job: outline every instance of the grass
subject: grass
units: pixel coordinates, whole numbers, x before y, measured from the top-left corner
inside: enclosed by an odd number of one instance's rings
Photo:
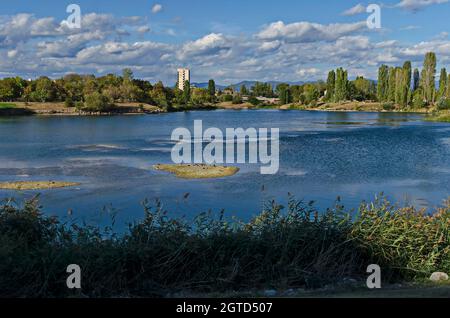
[[[222,212],[217,218],[210,213],[200,214],[193,222],[170,218],[159,201],[153,205],[143,202],[144,216],[142,220],[129,225],[124,234],[113,233],[111,226],[103,228],[72,222],[62,222],[56,218],[43,215],[37,199],[20,204],[8,199],[0,207],[0,297],[129,297],[133,296],[162,297],[179,293],[186,295],[211,294],[221,295],[268,289],[285,290],[289,288],[300,288],[307,291],[323,290],[326,295],[333,295],[333,290],[326,286],[341,286],[343,281],[353,279],[362,285],[367,278],[366,269],[369,264],[379,264],[382,269],[383,284],[425,281],[433,271],[450,271],[450,203],[430,214],[412,207],[399,208],[381,198],[372,203],[362,203],[356,217],[351,217],[338,200],[335,206],[325,211],[316,210],[312,202],[307,203],[290,198],[286,208],[271,201],[265,205],[260,215],[245,223],[237,220],[227,221]],[[82,269],[82,290],[77,292],[66,288],[66,266],[77,263]]]
[[[450,122],[450,111],[438,111],[440,112],[436,112],[432,115],[428,117],[427,118],[428,121],[443,122]]]
[[[10,103],[0,102],[0,109],[6,109],[15,108],[16,106],[16,104],[12,103]]]
[[[42,190],[59,188],[75,186],[79,185],[79,183],[68,182],[48,181],[17,181],[15,182],[0,182],[0,189],[13,190]]]
[[[169,172],[175,174],[177,177],[187,179],[195,179],[218,178],[225,177],[235,175],[240,169],[236,167],[221,166],[200,164],[159,164],[154,166],[154,169]]]

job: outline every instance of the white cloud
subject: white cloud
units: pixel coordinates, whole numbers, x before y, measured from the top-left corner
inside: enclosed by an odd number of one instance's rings
[[[149,26],[141,26],[136,29],[138,33],[141,33],[142,34],[150,32],[151,30]]]
[[[347,10],[342,13],[345,16],[353,16],[358,14],[365,13],[366,11],[366,7],[359,3],[353,7]]]
[[[204,35],[187,41],[175,43],[171,40],[166,43],[142,40],[143,34],[150,32],[149,21],[141,17],[118,17],[108,14],[87,13],[81,30],[69,30],[50,17],[39,18],[29,14],[20,14],[12,16],[0,16],[0,69],[3,74],[19,75],[28,78],[43,75],[58,77],[70,72],[74,72],[100,75],[111,72],[119,74],[124,67],[132,68],[136,76],[154,81],[161,80],[171,85],[176,81],[176,69],[182,64],[194,69],[195,81],[203,81],[214,77],[218,83],[234,83],[243,80],[270,80],[291,81],[325,79],[327,70],[340,66],[348,69],[350,78],[360,74],[375,79],[378,66],[382,63],[397,65],[408,59],[420,67],[425,53],[432,50],[436,52],[441,63],[450,62],[450,42],[446,33],[419,43],[405,44],[389,38],[387,34],[383,41],[376,41],[371,32],[366,32],[366,22],[340,23],[324,25],[305,21],[287,24],[281,21],[264,26],[255,34],[216,32]],[[173,24],[152,24],[152,32],[159,35],[175,34],[170,31]]]
[[[415,25],[411,25],[407,26],[400,28],[401,31],[408,31],[420,29],[422,27]]]
[[[296,72],[298,76],[300,76],[301,79],[311,79],[309,78],[314,77],[317,75],[321,72],[319,69],[315,68],[308,68],[306,69],[300,69]]]
[[[316,23],[304,22],[299,22],[285,25],[281,20],[270,25],[264,29],[256,36],[260,39],[269,41],[278,40],[283,40],[289,42],[299,42],[297,43],[306,42],[331,41],[335,40],[342,36],[361,31],[367,28],[367,22],[363,22],[344,24],[339,23],[326,25]]]
[[[161,12],[163,10],[163,6],[160,4],[154,4],[152,8],[152,13],[155,14]]]
[[[221,34],[211,33],[195,41],[189,42],[183,45],[182,49],[178,55],[181,59],[201,55],[212,55],[216,54],[222,50],[225,50],[230,48],[229,44],[226,38]]]
[[[403,0],[394,6],[410,11],[416,12],[422,9],[431,5],[447,3],[450,0]]]
[[[271,52],[275,51],[280,48],[282,44],[281,41],[275,40],[277,41],[268,42],[264,42],[260,45],[259,50],[262,52]]]
[[[7,52],[8,59],[9,58],[15,58],[17,56],[18,52],[18,50],[11,50]]]

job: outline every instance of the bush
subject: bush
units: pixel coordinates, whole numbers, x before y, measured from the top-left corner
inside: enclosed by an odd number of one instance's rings
[[[233,95],[227,94],[221,96],[221,100],[224,102],[231,102],[233,99]]]
[[[426,107],[426,104],[424,100],[423,99],[422,93],[421,89],[419,89],[413,94],[413,98],[412,102],[413,108],[418,109],[420,109]]]
[[[286,208],[271,202],[265,205],[261,214],[247,223],[225,220],[223,212],[217,219],[209,213],[199,214],[192,226],[182,219],[169,219],[160,202],[153,207],[144,201],[145,219],[130,226],[124,234],[117,235],[108,227],[104,229],[80,224],[61,223],[58,219],[42,215],[37,200],[28,201],[23,207],[12,201],[5,202],[0,208],[0,297],[55,297],[74,296],[65,286],[67,264],[79,264],[83,272],[83,295],[92,297],[131,296],[165,296],[169,292],[184,290],[199,292],[214,292],[270,288],[286,288],[294,286],[313,288],[342,283],[345,277],[365,281],[365,270],[369,264],[377,264],[383,267],[383,277],[388,281],[401,283],[404,279],[423,278],[437,270],[450,272],[450,203],[431,215],[412,207],[398,208],[381,198],[370,204],[362,204],[356,217],[352,218],[338,201],[334,207],[320,213],[312,204],[290,199]]]
[[[232,103],[235,104],[242,104],[243,102],[242,96],[240,95],[235,95],[233,98]]]
[[[395,106],[391,103],[383,103],[382,105],[382,109],[386,111],[391,111],[395,109]]]
[[[260,105],[261,101],[256,98],[257,97],[252,96],[250,98],[249,96],[248,102],[255,106],[256,106]]]
[[[446,110],[450,109],[450,99],[444,98],[440,98],[437,104],[437,109],[440,110]]]
[[[75,103],[72,98],[68,96],[67,98],[66,96],[65,103],[65,107],[69,108],[74,107],[75,107]]]
[[[98,92],[95,92],[87,95],[86,94],[84,106],[83,110],[88,111],[102,112],[110,110],[112,107],[112,105],[108,97],[105,96]]]

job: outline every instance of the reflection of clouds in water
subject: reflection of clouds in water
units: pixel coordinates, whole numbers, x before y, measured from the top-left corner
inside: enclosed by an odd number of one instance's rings
[[[3,169],[20,169],[33,168],[33,167],[37,168],[41,168],[47,166],[48,164],[48,160],[44,160],[47,164],[36,161],[32,163],[25,161],[18,160],[14,160],[2,158],[0,158],[0,168]]]
[[[143,170],[153,170],[152,165],[149,161],[143,159],[131,157],[118,157],[111,156],[107,157],[76,157],[70,158],[65,160],[65,163],[70,165],[72,167],[76,167],[80,168],[88,166],[101,166],[106,164],[137,168]]]
[[[432,171],[438,173],[442,173],[449,174],[450,172],[450,168],[442,167],[438,167],[436,168],[432,168]]]
[[[445,137],[447,138],[441,138],[440,141],[444,144],[448,146],[450,146],[450,137]]]
[[[146,147],[138,147],[134,148],[111,144],[103,144],[81,145],[71,145],[66,147],[66,149],[79,150],[83,152],[93,152],[106,153],[112,151],[119,150],[135,152],[161,152],[165,153],[167,152],[171,152],[171,148],[174,143],[164,142],[158,142],[153,148],[152,146]],[[108,159],[107,157],[104,158]]]
[[[236,138],[232,140],[228,140],[225,135],[222,140],[215,140],[214,138],[206,139],[208,138],[201,139],[181,140],[176,144],[193,144],[208,143],[212,143],[212,144],[216,143],[220,144],[221,143],[231,144],[235,143],[240,144],[252,142],[254,142],[275,141],[277,139],[273,138]]]
[[[344,141],[344,138],[326,138],[324,139],[323,140],[323,141],[333,143],[341,142]]]
[[[157,147],[149,147],[145,148],[140,148],[133,151],[151,152],[171,152],[171,148]]]
[[[122,146],[111,144],[92,144],[90,145],[70,145],[65,148],[70,149],[76,149],[84,151],[98,151],[117,150],[124,150],[129,148],[127,148]]]
[[[284,174],[284,175],[291,176],[304,176],[308,174],[308,172],[304,170],[299,169],[299,170],[290,169],[288,170],[284,170],[280,172]]]
[[[450,132],[450,127],[447,127],[443,128],[436,128],[435,131],[438,132]]]

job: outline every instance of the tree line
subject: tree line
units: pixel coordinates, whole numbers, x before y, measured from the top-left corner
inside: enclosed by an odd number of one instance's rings
[[[121,76],[110,74],[102,76],[71,74],[54,80],[44,76],[34,80],[25,80],[19,77],[0,79],[0,101],[7,102],[21,101],[26,102],[63,102],[69,107],[76,107],[82,110],[106,110],[116,103],[127,102],[134,102],[151,104],[168,110],[179,107],[186,107],[223,102],[242,103],[245,96],[250,103],[257,105],[262,102],[256,97],[278,98],[281,105],[293,103],[310,106],[315,106],[318,102],[369,101],[377,101],[386,105],[403,107],[420,108],[436,105],[440,109],[450,108],[450,76],[445,68],[441,70],[438,88],[435,84],[436,66],[436,54],[430,51],[425,56],[422,70],[412,68],[411,62],[407,61],[401,66],[390,67],[386,65],[380,65],[377,82],[360,76],[353,80],[349,80],[347,70],[340,68],[329,72],[326,82],[320,81],[300,85],[278,84],[275,88],[269,83],[258,82],[248,89],[244,84],[237,91],[230,87],[223,90],[217,90],[214,80],[209,80],[207,88],[192,87],[190,83],[186,81],[184,90],[178,89],[178,85],[167,87],[161,82],[152,84],[148,81],[134,78],[131,69],[125,69]]]

